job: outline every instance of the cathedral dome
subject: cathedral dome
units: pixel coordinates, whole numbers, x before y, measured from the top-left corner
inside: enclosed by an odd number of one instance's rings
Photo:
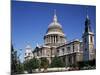
[[[56,22],[52,22],[48,27],[49,29],[52,28],[60,28],[61,30],[62,26],[59,24],[61,23]]]
[[[53,34],[57,34],[63,36],[64,36],[64,33],[63,33],[61,24],[57,21],[57,19],[56,12],[54,15],[53,22],[49,24],[47,32],[46,36],[47,35]]]
[[[49,24],[46,34],[44,37],[44,41],[45,45],[50,46],[58,46],[63,44],[66,43],[66,40],[64,32],[63,32],[61,24],[57,21],[57,17],[55,12],[54,14],[53,21]]]
[[[47,35],[52,34],[56,34],[65,36],[64,35],[64,34],[62,30],[62,26],[57,22],[53,22],[48,26]]]

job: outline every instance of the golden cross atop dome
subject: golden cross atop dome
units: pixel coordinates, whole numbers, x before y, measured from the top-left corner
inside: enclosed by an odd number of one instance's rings
[[[54,16],[53,21],[56,22],[57,22],[56,10],[55,8],[54,11]]]

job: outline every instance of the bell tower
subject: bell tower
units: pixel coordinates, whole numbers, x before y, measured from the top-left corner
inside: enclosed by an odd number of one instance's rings
[[[84,32],[82,37],[83,41],[83,59],[84,61],[93,60],[94,58],[94,34],[91,29],[91,28],[90,24],[91,26],[90,20],[88,14],[86,17],[85,23],[85,27]]]

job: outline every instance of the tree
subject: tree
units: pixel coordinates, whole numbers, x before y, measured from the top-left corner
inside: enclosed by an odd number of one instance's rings
[[[52,59],[50,67],[64,67],[65,65],[65,64],[62,60],[62,59],[56,56]]]
[[[95,60],[83,61],[77,63],[79,68],[82,69],[85,67],[88,67],[86,68],[91,69],[91,67],[95,67],[92,69],[95,69],[96,65],[96,60],[94,59]]]
[[[28,60],[24,62],[24,69],[28,71],[30,73],[32,73],[32,70],[39,68],[39,60],[35,58]]]
[[[41,57],[41,62],[40,65],[42,69],[43,67],[45,72],[46,71],[48,66],[49,66],[49,62],[47,58],[43,57],[42,59]]]
[[[16,64],[17,66],[17,51],[15,51],[12,44],[11,45],[11,74],[15,74],[17,71]]]
[[[13,75],[23,73],[24,69],[23,70],[23,66],[20,62],[20,61],[17,56],[17,51],[14,50],[13,45],[11,45],[11,74]]]
[[[24,68],[22,63],[16,65],[17,72],[15,73],[20,74],[24,73]]]

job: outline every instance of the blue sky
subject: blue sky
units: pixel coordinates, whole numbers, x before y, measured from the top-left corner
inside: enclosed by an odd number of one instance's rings
[[[49,24],[52,22],[54,13],[54,9],[56,9],[56,13],[58,18],[58,22],[62,25],[63,30],[66,35],[68,41],[76,38],[81,39],[83,31],[84,31],[84,24],[86,17],[86,6],[82,5],[75,5],[61,4],[57,4],[51,3],[53,4],[47,3],[30,2],[13,1],[12,2],[11,10],[12,26],[11,24],[12,30],[12,42],[15,49],[18,50],[18,54],[21,52],[21,58],[20,56],[21,61],[23,61],[24,51],[25,53],[25,48],[28,42],[34,49],[36,45],[38,42],[41,46],[43,43],[43,37],[45,34],[47,30]],[[96,10],[95,12],[96,8],[95,6],[88,6],[88,14],[91,21],[91,26],[92,30],[95,34],[96,36],[96,30],[95,32],[96,26]],[[22,50],[23,51],[19,51],[21,48]]]

